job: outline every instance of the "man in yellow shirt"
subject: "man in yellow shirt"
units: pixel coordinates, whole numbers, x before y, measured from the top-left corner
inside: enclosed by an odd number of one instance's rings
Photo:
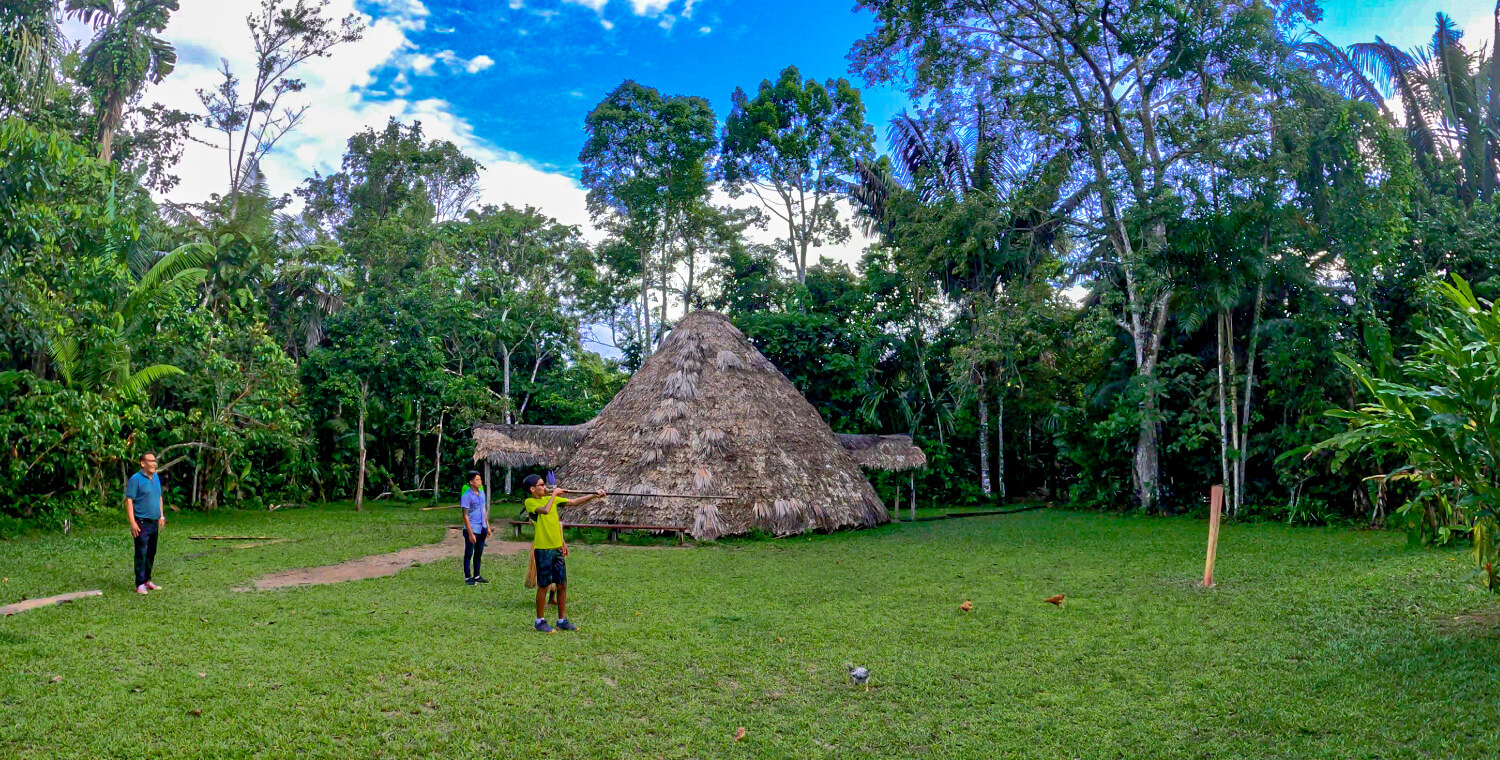
[[[561,488],[553,487],[550,492],[540,476],[532,474],[523,479],[522,485],[531,496],[524,501],[525,509],[533,516],[535,522],[533,548],[537,569],[535,630],[549,634],[556,631],[545,619],[548,588],[555,585],[558,616],[556,630],[576,631],[577,627],[566,618],[566,575],[565,558],[570,551],[563,538],[558,508],[569,503],[577,505],[605,496],[604,491],[570,500],[561,497]]]

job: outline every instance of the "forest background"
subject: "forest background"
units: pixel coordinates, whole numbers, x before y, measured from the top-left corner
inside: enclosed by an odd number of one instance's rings
[[[17,0],[0,8],[0,432],[11,449],[0,469],[0,534],[53,526],[118,505],[119,486],[142,451],[158,451],[171,505],[206,510],[328,499],[454,495],[473,452],[468,430],[477,419],[569,425],[590,419],[689,308],[722,309],[839,432],[908,432],[930,457],[915,481],[923,505],[1040,498],[1084,508],[1170,512],[1202,509],[1210,484],[1225,483],[1230,514],[1298,522],[1396,523],[1428,543],[1494,530],[1499,324],[1488,302],[1500,289],[1500,57],[1438,13],[1430,43],[1409,51],[1379,40],[1339,47],[1318,34],[1318,3],[1179,0],[1095,4],[1050,0],[864,0],[855,11],[872,21],[868,36],[850,41],[850,73],[870,86],[896,87],[914,104],[887,124],[869,124],[860,90],[846,78],[807,78],[793,65],[734,91],[724,114],[704,99],[625,80],[589,110],[579,157],[593,235],[534,206],[481,203],[481,162],[409,119],[351,134],[340,167],[277,195],[261,168],[280,140],[319,116],[304,94],[304,68],[369,34],[368,18],[310,0],[274,0],[223,31],[252,39],[254,65],[230,66],[193,111],[147,102],[148,86],[171,78],[178,53],[162,36],[177,0]],[[184,174],[217,176],[217,191],[191,201],[169,200]],[[820,257],[820,248],[872,239],[854,264]],[[216,150],[218,167],[179,163],[196,139]],[[887,498],[907,477],[871,476]],[[70,43],[62,25],[85,25],[88,38]]]

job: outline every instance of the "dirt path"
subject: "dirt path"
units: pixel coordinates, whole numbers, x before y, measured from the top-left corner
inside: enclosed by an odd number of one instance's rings
[[[364,557],[333,565],[289,570],[270,574],[257,579],[252,587],[238,587],[235,591],[266,590],[298,586],[327,584],[392,575],[411,566],[462,557],[464,542],[461,528],[450,527],[444,540],[438,543],[409,548],[390,553]],[[532,546],[530,542],[492,541],[486,545],[486,555],[511,555],[524,552]]]

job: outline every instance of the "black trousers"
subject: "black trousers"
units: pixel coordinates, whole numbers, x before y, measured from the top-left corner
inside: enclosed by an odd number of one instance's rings
[[[469,532],[465,531],[465,549],[463,563],[464,575],[466,579],[479,576],[482,556],[489,533],[486,529],[482,531],[474,532],[471,541]]]
[[[134,538],[134,565],[136,586],[144,585],[151,580],[153,567],[157,549],[159,526],[158,520],[145,520],[137,518],[137,522],[140,528],[140,534]]]

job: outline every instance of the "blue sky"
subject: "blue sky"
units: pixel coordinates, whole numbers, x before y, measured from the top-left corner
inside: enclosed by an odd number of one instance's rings
[[[721,120],[730,107],[729,95],[736,86],[750,90],[791,63],[816,79],[844,76],[865,84],[849,73],[847,55],[852,43],[872,30],[872,14],[854,10],[851,0],[680,0],[501,0],[430,0],[424,26],[407,37],[424,51],[452,51],[455,61],[485,56],[495,63],[477,76],[460,80],[446,75],[441,64],[428,76],[404,76],[396,65],[377,72],[376,91],[410,91],[409,98],[442,98],[484,138],[545,169],[575,176],[584,115],[611,89],[628,77],[670,93],[708,97]],[[1439,2],[1431,0],[1336,0],[1326,3],[1321,32],[1340,44],[1372,39],[1377,34],[1404,48],[1420,44],[1430,37],[1436,11],[1447,11],[1462,26],[1488,21],[1494,6],[1486,0]],[[879,132],[906,104],[899,92],[864,88],[869,118]],[[367,1],[360,9],[377,16],[383,6]]]
[[[597,240],[577,181],[584,115],[609,91],[629,77],[667,93],[706,96],[723,119],[735,86],[750,91],[791,63],[816,79],[845,76],[863,89],[868,118],[879,137],[906,102],[900,92],[870,87],[849,73],[849,47],[873,29],[873,16],[854,10],[854,0],[330,0],[330,14],[362,13],[369,24],[364,39],[311,62],[299,73],[308,85],[299,103],[310,106],[306,121],[262,164],[274,193],[289,192],[314,172],[336,171],[348,136],[394,118],[406,123],[420,119],[429,137],[452,140],[486,167],[480,183],[484,202],[534,205]],[[166,33],[181,54],[176,72],[144,96],[177,108],[199,110],[197,90],[216,87],[221,56],[245,79],[254,59],[242,19],[259,5],[259,0],[183,0]],[[1324,4],[1323,32],[1340,45],[1371,39],[1377,34],[1406,49],[1429,40],[1437,10],[1451,14],[1472,43],[1492,36],[1494,0],[1333,0]],[[179,167],[184,179],[173,200],[195,202],[224,189],[223,152],[193,142]],[[855,260],[867,241],[857,237],[845,246],[820,251],[843,260]],[[213,144],[213,133],[198,135]]]
[[[721,120],[730,108],[730,94],[737,85],[752,92],[762,79],[773,78],[787,65],[797,65],[806,78],[849,77],[846,57],[851,43],[872,29],[872,15],[852,12],[849,0],[798,2],[783,0],[705,0],[633,5],[625,0],[613,0],[600,10],[559,0],[523,0],[509,4],[475,0],[428,1],[425,28],[408,36],[424,50],[450,50],[461,60],[487,55],[495,65],[457,87],[450,76],[407,76],[402,84],[394,81],[402,73],[395,65],[380,73],[377,88],[410,86],[412,98],[444,97],[484,137],[544,167],[574,174],[585,114],[623,79],[634,79],[667,93],[708,97]],[[895,93],[879,90],[866,97],[871,122],[884,125],[900,108],[903,100]]]

